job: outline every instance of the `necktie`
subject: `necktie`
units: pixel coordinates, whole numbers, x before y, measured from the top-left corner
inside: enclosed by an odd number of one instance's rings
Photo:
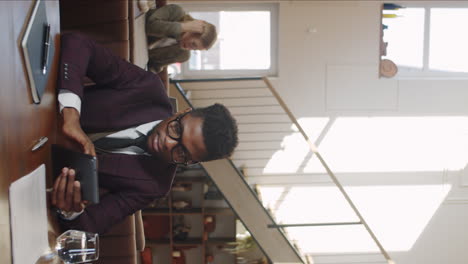
[[[99,149],[109,151],[117,149],[124,148],[132,146],[136,146],[147,152],[147,136],[143,135],[141,135],[141,136],[135,139],[118,138],[104,137],[94,141],[94,145]]]

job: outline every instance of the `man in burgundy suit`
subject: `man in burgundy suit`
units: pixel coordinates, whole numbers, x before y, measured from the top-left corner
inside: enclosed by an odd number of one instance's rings
[[[187,164],[229,157],[237,144],[237,129],[236,122],[225,107],[219,104],[194,110],[190,109],[174,114],[164,86],[158,75],[146,71],[114,55],[85,36],[73,33],[62,34],[60,68],[58,84],[59,90],[58,100],[63,118],[63,131],[66,136],[81,145],[83,152],[95,156],[97,151],[99,178],[99,186],[110,191],[101,198],[100,203],[86,206],[86,201],[81,200],[80,182],[76,181],[74,169],[63,168],[61,175],[55,180],[51,203],[60,210],[59,218],[62,225],[68,228],[103,233],[126,217],[145,207],[156,198],[164,196],[169,192],[174,176],[177,164]],[[81,82],[85,76],[91,78],[97,85],[84,87]],[[126,139],[136,143],[121,145]]]

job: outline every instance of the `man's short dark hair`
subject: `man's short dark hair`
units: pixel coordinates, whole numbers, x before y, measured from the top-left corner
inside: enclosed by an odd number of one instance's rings
[[[194,109],[191,114],[195,117],[199,117],[203,119],[202,133],[204,138],[204,143],[207,150],[207,154],[203,161],[209,161],[229,157],[233,152],[238,143],[237,133],[238,133],[237,123],[229,111],[224,105],[216,103],[216,104],[203,108]]]

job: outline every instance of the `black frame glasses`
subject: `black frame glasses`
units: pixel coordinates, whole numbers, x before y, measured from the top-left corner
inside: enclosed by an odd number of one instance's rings
[[[187,112],[180,115],[173,120],[168,123],[166,129],[166,134],[172,139],[178,142],[176,146],[171,149],[171,159],[174,164],[183,165],[195,164],[199,162],[191,160],[191,156],[186,147],[182,143],[183,130],[183,126],[181,122],[181,119],[190,112]],[[182,158],[174,158],[174,155],[184,157]],[[177,154],[177,152],[181,153],[183,154]]]

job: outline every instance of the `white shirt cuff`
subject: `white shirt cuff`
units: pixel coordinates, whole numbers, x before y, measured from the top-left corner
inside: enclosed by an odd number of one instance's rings
[[[62,113],[63,108],[67,107],[71,107],[76,109],[80,114],[81,110],[81,100],[79,96],[70,91],[65,89],[60,89],[62,90],[59,90],[58,98],[60,113]]]

